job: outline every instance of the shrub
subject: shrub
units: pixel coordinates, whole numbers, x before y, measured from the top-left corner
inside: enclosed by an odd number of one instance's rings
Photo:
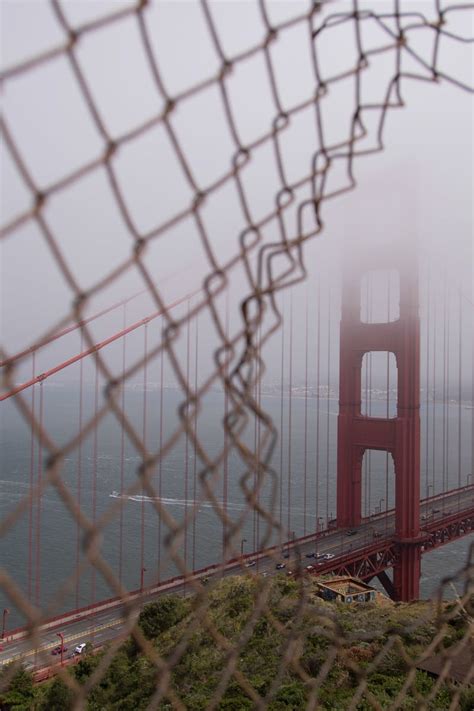
[[[163,596],[156,601],[145,606],[139,616],[138,623],[147,639],[154,639],[175,625],[183,619],[188,612],[188,603],[179,596]]]
[[[306,692],[302,683],[297,681],[292,681],[281,686],[273,702],[268,707],[273,711],[287,711],[291,710],[298,711],[305,708],[306,704]]]
[[[460,711],[471,711],[474,707],[474,686],[471,685],[461,693],[459,703],[459,707]]]
[[[40,707],[41,711],[65,711],[68,709],[72,708],[74,697],[74,692],[57,676],[49,687]]]
[[[32,675],[21,666],[13,676],[6,691],[0,694],[0,709],[7,711],[29,711],[33,706],[36,695]],[[2,674],[2,675],[8,672],[8,666]]]

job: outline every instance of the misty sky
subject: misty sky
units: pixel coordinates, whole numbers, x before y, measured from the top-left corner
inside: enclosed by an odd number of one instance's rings
[[[295,339],[295,378],[301,377],[304,357],[303,328],[306,298],[312,308],[317,281],[322,279],[324,309],[328,283],[333,289],[331,312],[337,320],[342,254],[347,251],[346,241],[383,241],[388,246],[403,239],[411,250],[417,243],[424,267],[432,259],[433,275],[448,274],[453,289],[472,299],[473,263],[473,96],[444,80],[438,84],[407,80],[401,85],[406,107],[389,112],[385,132],[385,152],[356,161],[357,190],[328,202],[323,209],[325,228],[321,236],[304,246],[309,282],[294,289]],[[5,117],[19,151],[40,190],[101,154],[104,148],[66,57],[62,56],[5,82],[3,94]],[[68,312],[73,297],[38,227],[30,219],[1,242],[1,340],[9,354],[29,345]],[[108,133],[115,139],[156,114],[164,107],[147,62],[134,16],[86,35],[78,42],[76,55]],[[133,238],[122,220],[102,167],[52,197],[43,213],[78,284],[86,290],[126,259],[134,246]],[[137,230],[142,233],[153,229],[189,204],[193,196],[161,124],[121,148],[114,160],[116,174]],[[220,63],[198,2],[155,2],[144,16],[164,83],[171,97],[217,73]],[[217,86],[213,84],[179,103],[171,121],[199,186],[206,186],[229,169],[235,149]],[[194,222],[186,219],[151,242],[144,261],[163,298],[168,302],[200,287],[211,268]],[[65,35],[47,2],[2,1],[2,66],[9,67],[65,41]],[[246,144],[268,130],[276,113],[262,51],[236,66],[228,80],[229,94],[241,139]],[[283,107],[290,107],[314,95],[315,81],[311,66],[306,22],[280,33],[270,49]],[[238,237],[245,225],[233,182],[225,184],[202,207],[202,218],[218,263],[225,262],[237,252]],[[257,2],[210,2],[210,6],[225,53],[231,57],[262,41],[264,29]],[[272,210],[280,186],[271,145],[265,144],[255,152],[241,176],[255,220]],[[308,174],[317,143],[312,106],[297,115],[280,137],[289,182]],[[322,34],[318,49],[323,74],[329,77],[352,67],[356,58],[353,27],[349,24],[334,27]],[[354,82],[350,79],[334,84],[322,102],[327,143],[347,140],[353,103]],[[29,208],[33,199],[3,144],[1,160],[2,225]],[[394,70],[394,52],[375,54],[363,76],[362,95],[366,103],[381,101]],[[473,86],[472,44],[443,39],[439,56],[443,71]],[[89,315],[144,288],[142,278],[134,267],[92,298],[86,310]],[[130,3],[63,0],[61,4],[71,26],[78,26]],[[40,371],[73,354],[81,347],[78,334],[42,352],[37,364]],[[218,342],[208,314],[200,317],[201,372],[203,379],[211,366],[210,355]],[[239,325],[239,301],[249,288],[242,268],[232,273],[229,301],[231,332]],[[273,24],[299,14],[309,6],[302,2],[267,2],[267,11]],[[127,324],[148,314],[156,307],[146,294],[128,305]],[[449,14],[450,30],[468,37],[473,27],[473,15],[465,12]],[[387,38],[371,20],[364,23],[363,41],[365,49],[387,43]],[[122,311],[92,327],[97,340],[122,327]],[[433,35],[422,29],[409,35],[410,41],[428,60]],[[279,375],[279,336],[275,336],[266,353],[269,377]],[[402,8],[434,16],[434,1],[401,1]],[[350,3],[334,1],[325,8],[325,15],[350,9]],[[393,8],[393,2],[360,1],[360,8]],[[24,363],[15,375],[19,381],[30,376],[31,363]],[[129,340],[129,353],[141,351],[142,335]],[[274,222],[263,236],[268,242],[279,238]],[[404,71],[421,71],[410,58],[404,58]],[[117,366],[118,350],[111,349],[110,363]],[[314,343],[314,319],[310,317],[310,337]],[[285,307],[288,313],[290,297],[285,295]],[[297,201],[308,198],[303,189]]]

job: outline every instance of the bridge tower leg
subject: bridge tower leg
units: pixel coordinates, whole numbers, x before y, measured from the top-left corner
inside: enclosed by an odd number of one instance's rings
[[[343,287],[340,332],[340,389],[338,427],[337,499],[337,527],[357,526],[361,523],[362,481],[362,464],[364,452],[369,448],[390,452],[394,460],[395,478],[395,536],[397,547],[397,562],[394,568],[393,585],[396,599],[406,601],[418,599],[421,564],[420,539],[420,428],[419,405],[420,331],[418,307],[417,263],[401,257],[394,257],[394,252],[386,248],[380,254],[374,250],[359,261],[351,255],[350,268],[346,270]],[[372,351],[386,351],[395,354],[398,374],[397,417],[388,419],[363,416],[361,412],[361,376],[363,355]],[[394,268],[398,270],[400,285],[400,314],[397,320],[385,323],[365,323],[361,321],[361,282],[363,274],[373,270],[390,270]]]

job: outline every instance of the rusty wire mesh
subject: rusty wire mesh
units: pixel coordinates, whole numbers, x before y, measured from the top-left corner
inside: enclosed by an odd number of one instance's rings
[[[240,686],[256,708],[266,708],[274,699],[285,674],[290,672],[303,681],[308,691],[306,708],[317,708],[319,691],[335,660],[340,658],[354,677],[352,709],[364,701],[368,707],[381,708],[366,682],[392,648],[400,648],[406,659],[406,682],[390,707],[402,709],[409,690],[422,708],[428,708],[443,680],[442,676],[425,700],[415,688],[416,660],[404,653],[403,633],[393,631],[369,665],[359,664],[348,652],[355,639],[308,604],[308,586],[301,580],[298,605],[291,625],[284,625],[269,611],[269,581],[256,581],[255,607],[239,637],[230,641],[219,630],[209,613],[209,590],[193,577],[181,550],[185,521],[176,521],[158,497],[153,476],[159,461],[186,435],[199,458],[199,477],[204,493],[224,526],[229,557],[238,555],[236,548],[243,517],[231,518],[216,496],[214,486],[230,450],[238,453],[242,469],[241,484],[249,510],[256,510],[267,525],[260,545],[267,545],[274,531],[283,528],[273,506],[265,506],[259,496],[264,481],[271,480],[275,496],[279,477],[271,466],[271,455],[278,438],[278,428],[261,406],[256,389],[265,367],[260,352],[282,322],[276,294],[305,279],[304,245],[323,231],[322,203],[356,188],[355,159],[382,151],[387,112],[404,106],[402,89],[405,82],[448,82],[467,92],[473,89],[445,71],[439,61],[440,47],[447,38],[460,44],[474,41],[450,30],[450,20],[462,13],[474,13],[474,5],[433,1],[412,12],[401,0],[360,10],[357,0],[349,4],[331,0],[309,3],[303,13],[297,5],[293,17],[278,25],[272,23],[268,5],[262,0],[258,4],[265,35],[261,41],[235,57],[224,51],[211,3],[201,2],[209,40],[220,62],[219,72],[177,94],[164,82],[146,21],[150,3],[142,0],[78,27],[72,25],[60,0],[50,2],[65,40],[2,73],[4,87],[60,58],[67,58],[81,95],[104,145],[97,157],[46,185],[37,184],[29,168],[29,160],[6,118],[1,124],[4,143],[29,192],[32,206],[3,226],[2,240],[12,240],[25,223],[35,222],[71,292],[71,306],[62,318],[31,344],[28,354],[73,322],[77,324],[106,384],[101,406],[70,441],[59,447],[21,392],[14,399],[48,457],[40,488],[35,488],[1,521],[2,534],[10,529],[37,496],[53,486],[82,530],[83,556],[126,603],[127,628],[156,671],[156,688],[148,707],[185,708],[170,673],[183,654],[194,629],[190,628],[168,656],[163,658],[135,625],[140,598],[127,598],[127,591],[101,554],[100,535],[108,521],[116,517],[124,502],[116,501],[95,523],[87,517],[61,476],[63,460],[112,412],[143,460],[128,494],[146,491],[167,531],[168,553],[196,597],[196,616],[225,658],[220,678],[208,707],[217,709],[231,681]],[[61,239],[49,225],[44,211],[50,200],[99,169],[106,172],[117,210],[134,243],[128,258],[83,292],[62,250]],[[77,54],[84,37],[104,31],[125,19],[135,21],[162,110],[122,135],[113,137],[100,113]],[[91,299],[132,268],[136,268],[164,321],[160,343],[120,374],[113,373],[95,344],[84,314]],[[159,125],[163,126],[193,198],[170,219],[142,233],[114,167],[119,151]],[[147,248],[187,218],[195,222],[208,263],[201,296],[183,316],[175,318],[148,269]],[[197,182],[172,121],[182,103],[212,86],[218,88],[234,149],[228,160],[228,170],[210,185]],[[121,387],[163,352],[170,361],[182,393],[178,428],[158,450],[151,450],[121,406]],[[264,58],[275,114],[266,132],[249,144],[242,141],[227,84],[236,68],[258,54]],[[314,91],[299,105],[284,106],[279,93],[279,78],[273,67],[272,51],[291,27],[305,27],[311,53]],[[278,673],[267,692],[261,695],[239,668],[239,655],[258,621],[264,617],[283,636]],[[234,236],[235,252],[225,261],[217,257],[200,213],[205,201],[230,183],[235,188],[247,226]],[[204,311],[211,317],[221,345],[215,352],[212,374],[196,388],[174,348],[181,332]],[[260,146],[272,146],[280,186],[270,213],[257,215],[240,177]],[[292,183],[287,178],[279,139],[300,111],[313,109],[318,143],[307,148],[309,170]],[[194,426],[205,393],[218,382],[228,396],[228,413],[222,420],[222,445],[217,455],[210,457]],[[335,75],[318,61],[318,40],[342,23],[353,27],[358,57],[350,69]],[[346,108],[350,129],[345,140],[331,144],[324,139],[325,99],[339,81],[353,85],[353,101]],[[441,605],[435,621],[436,632],[423,654],[424,659],[442,647],[448,618],[463,612],[472,623],[472,559],[457,575],[465,590],[448,614]],[[327,658],[317,674],[308,673],[300,661],[304,640],[298,624],[305,615],[312,615],[329,642]],[[32,647],[38,645],[38,631],[48,614],[32,604],[9,573],[0,572],[0,585],[26,618]],[[225,312],[217,305],[235,268],[244,268],[248,289],[240,305],[240,328],[228,334]],[[370,73],[371,59],[380,53],[393,56],[393,71],[382,102],[364,103],[363,81]],[[104,676],[120,641],[112,643],[91,677],[81,685],[61,668],[58,674],[75,692],[75,708],[85,707],[90,691]],[[2,385],[4,392],[14,388],[16,370],[27,354],[15,360],[3,350]],[[386,36],[386,44],[366,49],[361,29],[367,21],[375,22]],[[420,32],[432,43],[430,60],[418,53],[416,38]],[[472,682],[472,671],[453,691],[450,708],[457,708],[461,692]],[[82,571],[80,566],[59,590],[54,604],[59,604]],[[255,451],[249,447],[245,435],[257,419],[260,437]],[[420,67],[418,72],[403,69],[406,55]],[[472,645],[471,622],[460,644]],[[449,673],[450,650],[445,653],[444,672]],[[271,228],[274,238],[265,241],[262,230]],[[301,188],[309,189],[309,197],[300,197]],[[16,669],[2,678],[4,686]],[[186,526],[196,513],[189,512]],[[184,54],[182,62],[194,61]]]

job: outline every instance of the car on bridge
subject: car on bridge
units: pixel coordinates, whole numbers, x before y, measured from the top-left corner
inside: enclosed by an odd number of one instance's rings
[[[330,560],[335,558],[335,555],[332,553],[324,553],[323,556],[324,560]]]
[[[347,536],[352,536],[357,534],[358,532],[358,530],[356,529],[348,529],[346,533]]]
[[[51,654],[54,655],[60,655],[61,653],[61,645],[59,645],[52,650]],[[62,649],[63,654],[67,651],[67,647],[64,645],[63,644]]]
[[[276,569],[279,570],[281,570],[285,568],[286,566],[286,564],[284,563],[277,563],[276,565]]]
[[[74,652],[74,653],[78,655],[83,653],[86,647],[86,643],[81,643],[75,647]]]

